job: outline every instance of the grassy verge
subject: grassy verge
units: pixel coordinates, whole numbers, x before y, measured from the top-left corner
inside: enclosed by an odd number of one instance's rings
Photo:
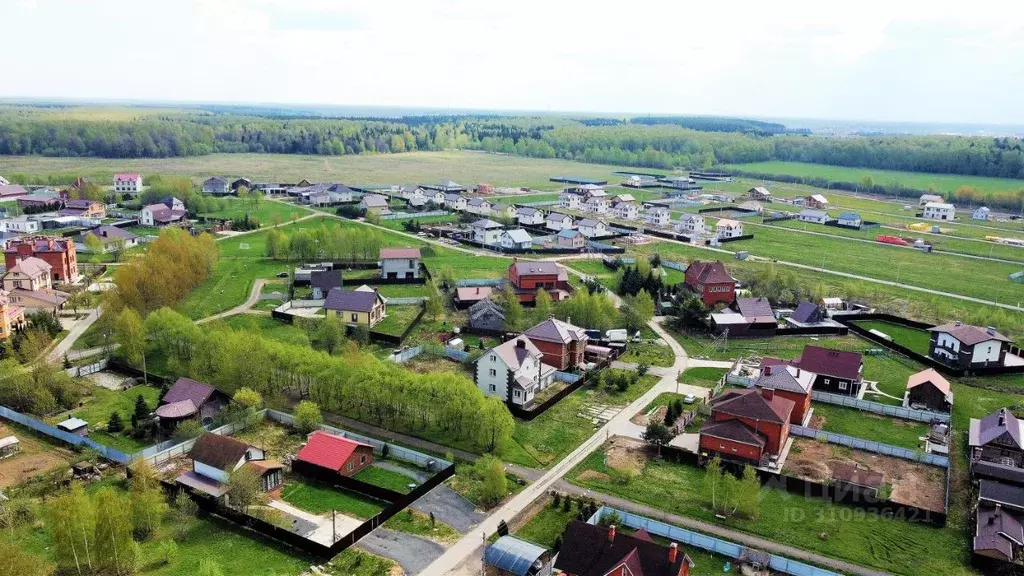
[[[134,453],[154,443],[135,439],[122,432],[107,432],[106,428],[111,412],[118,411],[125,426],[130,428],[130,418],[133,413],[137,397],[141,395],[151,410],[156,406],[160,392],[157,387],[136,386],[126,390],[114,391],[99,387],[90,388],[90,396],[85,399],[80,407],[48,419],[51,423],[55,423],[74,416],[89,422],[90,438],[112,448],[129,453]]]
[[[429,516],[411,508],[407,509],[395,515],[384,523],[384,527],[399,531],[424,537],[444,543],[454,543],[461,535],[450,526],[437,520],[431,522]]]
[[[722,377],[728,370],[723,368],[700,367],[698,368],[690,368],[681,373],[678,378],[679,382],[707,388],[713,388],[720,381]]]
[[[400,336],[408,327],[420,312],[421,307],[413,305],[387,306],[387,315],[384,320],[373,327],[372,331],[379,332],[396,336]]]
[[[824,419],[822,430],[884,443],[911,449],[921,449],[919,437],[927,435],[928,426],[924,423],[887,417],[840,406],[815,402],[813,406],[813,415]]]
[[[562,536],[569,523],[576,519],[579,513],[578,506],[571,506],[567,512],[560,504],[556,509],[548,501],[523,527],[516,531],[515,536],[543,546],[550,549],[556,544],[556,540]]]
[[[671,367],[675,361],[675,356],[671,348],[667,345],[663,343],[632,343],[628,345],[626,353],[618,359],[623,362],[646,363],[651,366]]]
[[[392,574],[398,566],[394,561],[371,554],[355,548],[348,548],[332,559],[327,567],[327,573],[333,576],[376,576]]]
[[[883,321],[856,321],[855,324],[865,329],[869,330],[873,329],[888,335],[894,342],[923,355],[927,355],[929,351],[930,337],[930,333],[926,331]]]

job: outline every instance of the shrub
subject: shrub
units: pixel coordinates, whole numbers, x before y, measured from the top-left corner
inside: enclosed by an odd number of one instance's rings
[[[318,429],[322,423],[322,417],[318,404],[305,400],[300,402],[295,408],[294,413],[294,425],[297,430],[303,433],[308,433]]]
[[[115,433],[123,431],[124,425],[119,412],[115,411],[111,413],[111,414],[108,420],[107,427],[107,432]]]

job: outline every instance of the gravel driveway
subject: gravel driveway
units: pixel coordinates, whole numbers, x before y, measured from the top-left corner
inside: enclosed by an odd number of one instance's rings
[[[356,546],[377,555],[392,559],[399,563],[408,576],[420,573],[436,559],[444,553],[445,549],[440,544],[412,535],[394,531],[383,528],[379,528],[358,541]]]
[[[485,515],[476,511],[474,505],[450,488],[442,484],[432,490],[415,502],[412,508],[425,514],[433,513],[436,519],[449,525],[461,534],[466,534],[484,520]]]

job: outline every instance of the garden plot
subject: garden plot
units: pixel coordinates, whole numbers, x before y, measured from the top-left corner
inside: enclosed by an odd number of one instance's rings
[[[21,447],[20,452],[0,460],[0,489],[13,486],[50,471],[56,468],[68,465],[74,456],[72,451],[50,444],[29,433],[24,429],[14,427],[0,421],[0,439],[12,435],[18,438]]]
[[[835,464],[844,463],[854,465],[883,475],[883,487],[878,495],[884,498],[889,491],[888,499],[894,502],[945,513],[945,469],[910,461],[803,438],[794,438],[792,447],[783,469],[783,473],[822,483],[830,483]]]

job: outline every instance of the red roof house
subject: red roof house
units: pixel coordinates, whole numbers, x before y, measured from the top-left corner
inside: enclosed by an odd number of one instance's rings
[[[709,262],[694,260],[685,271],[684,285],[692,292],[701,297],[705,305],[710,306],[720,303],[729,304],[733,302],[735,298],[736,280],[729,274],[721,261]]]
[[[327,472],[349,477],[372,465],[374,456],[372,446],[343,437],[316,430],[309,437],[306,444],[297,454],[293,463],[293,469],[301,473],[317,476]]]
[[[564,300],[571,294],[572,288],[568,281],[568,276],[565,268],[553,262],[522,262],[515,258],[508,268],[507,277],[522,303],[534,303],[537,291],[542,289],[547,291],[554,301]]]
[[[59,239],[51,237],[40,236],[38,237],[25,237],[7,244],[5,251],[5,262],[8,269],[14,267],[19,260],[31,257],[39,258],[51,265],[52,279],[54,283],[70,283],[76,281],[79,276],[76,251],[74,241],[70,239]]]
[[[789,436],[790,420],[794,405],[793,401],[776,394],[774,389],[729,390],[711,401],[712,414],[700,431],[699,445],[701,456],[710,458],[716,453],[725,460],[756,464],[760,464],[764,458],[780,454]]]
[[[553,566],[567,576],[688,576],[694,564],[691,558],[674,543],[666,546],[653,542],[645,532],[638,531],[634,536],[618,533],[614,525],[606,528],[577,520],[568,525],[563,536],[563,544]]]

